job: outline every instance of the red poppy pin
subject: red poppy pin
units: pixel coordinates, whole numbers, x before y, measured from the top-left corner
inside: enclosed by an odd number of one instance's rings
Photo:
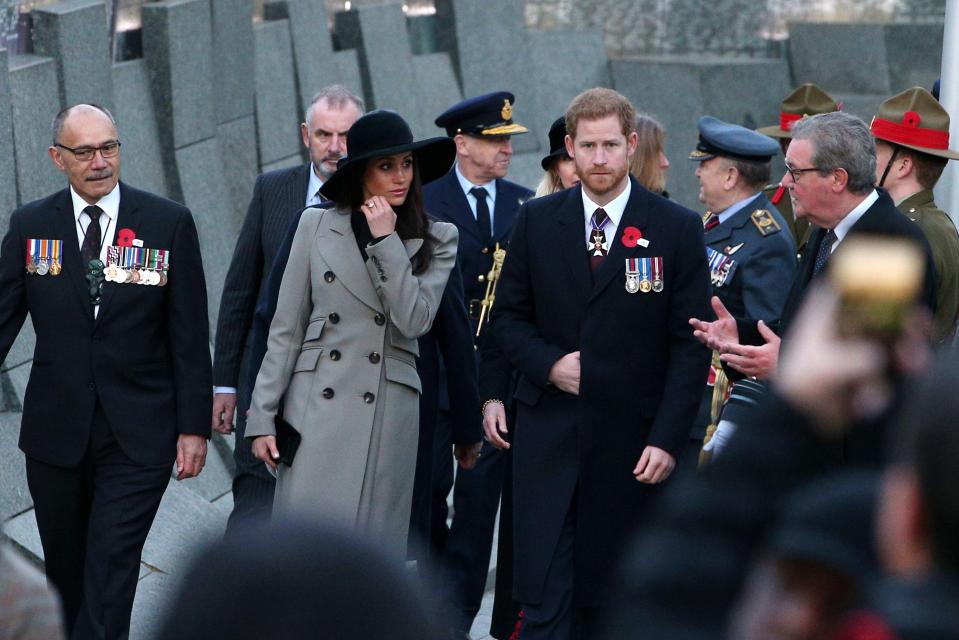
[[[629,248],[635,247],[642,238],[642,234],[640,230],[632,225],[624,229],[621,239],[623,245]]]
[[[115,242],[117,246],[126,247],[132,247],[136,238],[135,232],[132,229],[124,228],[117,231],[117,236]]]

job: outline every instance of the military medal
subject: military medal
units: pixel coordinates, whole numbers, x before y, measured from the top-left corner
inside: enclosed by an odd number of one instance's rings
[[[663,272],[663,266],[662,257],[652,257],[652,269],[653,273],[652,286],[653,291],[657,293],[664,291]]]
[[[62,260],[62,240],[51,240],[51,250],[49,271],[50,275],[56,276],[60,274],[62,269],[61,259]]]
[[[626,274],[626,279],[625,288],[628,293],[633,294],[637,293],[640,288],[640,283],[639,258],[628,259],[625,260],[626,266],[625,270]]]
[[[650,278],[650,258],[640,258],[641,278],[639,285],[641,293],[649,293],[652,289],[652,284]]]
[[[737,262],[729,256],[719,252],[712,248],[707,246],[706,251],[712,285],[716,287],[721,287],[731,280],[733,274],[737,266]]]
[[[26,269],[27,273],[33,275],[37,273],[37,259],[36,255],[38,251],[38,241],[35,239],[27,239],[27,254]]]
[[[40,261],[36,266],[36,274],[42,276],[46,276],[49,272],[49,264],[45,261]]]

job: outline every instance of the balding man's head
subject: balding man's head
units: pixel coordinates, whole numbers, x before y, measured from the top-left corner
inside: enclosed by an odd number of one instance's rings
[[[80,104],[62,110],[53,121],[53,142],[48,152],[58,169],[66,175],[75,192],[89,204],[94,204],[114,189],[119,179],[120,162],[118,134],[112,114],[101,106],[89,104]]]

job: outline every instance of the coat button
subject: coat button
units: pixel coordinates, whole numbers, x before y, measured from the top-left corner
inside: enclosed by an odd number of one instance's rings
[[[385,324],[386,320],[384,315],[380,313],[377,313],[374,317],[374,323],[381,326]]]
[[[322,392],[323,397],[326,399],[330,399],[334,397],[334,390],[330,388],[325,388]]]
[[[339,315],[335,312],[329,314],[328,318],[329,322],[333,324],[337,324],[338,323],[340,319]]]
[[[380,354],[376,352],[373,352],[369,354],[368,358],[371,363],[376,364],[380,362],[381,358]]]
[[[327,283],[332,283],[335,279],[335,275],[332,271],[328,271],[324,273],[324,278]]]
[[[479,275],[477,279],[479,283],[484,283],[486,279],[485,275]]]
[[[369,404],[374,402],[375,400],[375,396],[372,392],[367,392],[363,395],[363,399],[365,403]]]
[[[335,349],[330,352],[329,356],[331,360],[336,361],[340,360],[341,356],[341,354],[337,349],[336,351]]]
[[[88,382],[88,389],[91,391],[96,391],[96,386],[94,382],[90,382],[89,384]]]
[[[489,252],[489,248],[488,247],[483,247],[481,250],[482,255],[483,254],[487,254]]]

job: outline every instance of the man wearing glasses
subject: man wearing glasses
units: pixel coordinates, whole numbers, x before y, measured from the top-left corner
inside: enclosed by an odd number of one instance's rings
[[[876,172],[876,146],[868,126],[857,117],[839,111],[812,116],[797,122],[792,129],[792,139],[784,159],[787,169],[781,183],[788,189],[795,215],[819,228],[813,232],[784,306],[780,321],[769,325],[754,318],[735,318],[717,298],[712,298],[717,320],[709,322],[694,318],[690,320],[697,338],[711,348],[720,352],[723,363],[740,375],[766,379],[776,372],[781,338],[801,303],[811,282],[821,276],[831,256],[846,239],[862,233],[907,239],[920,246],[926,257],[926,272],[920,301],[932,311],[936,308],[936,277],[929,246],[920,229],[898,210],[887,193],[874,187]]]
[[[67,631],[71,638],[127,638],[142,549],[175,461],[177,480],[197,476],[203,467],[210,430],[211,386],[206,291],[196,229],[189,209],[119,182],[121,148],[113,116],[104,108],[83,103],[63,110],[54,120],[50,158],[69,180],[68,188],[15,210],[0,251],[0,360],[5,358],[29,312],[36,334],[35,356],[24,400],[20,438],[48,576],[61,593]]]

